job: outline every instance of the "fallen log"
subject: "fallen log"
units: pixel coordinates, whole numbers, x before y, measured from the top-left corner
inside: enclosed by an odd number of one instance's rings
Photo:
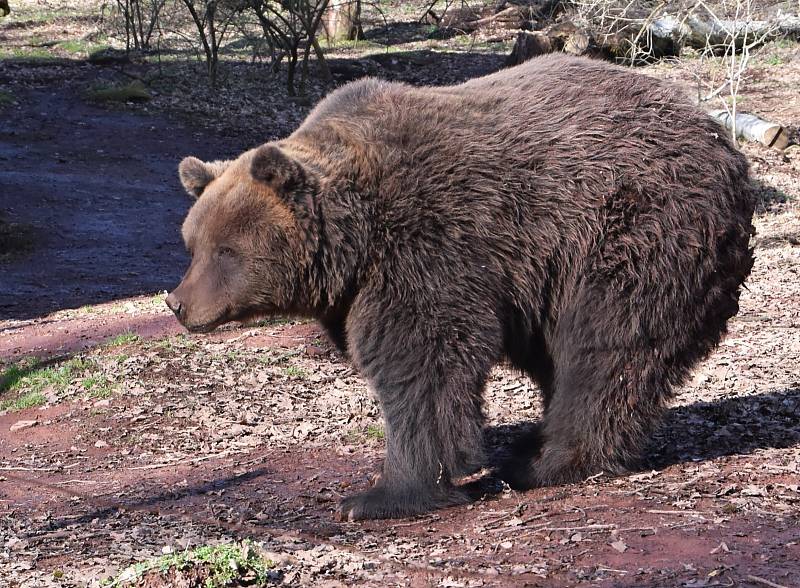
[[[732,40],[738,51],[747,43],[757,41],[764,42],[777,38],[786,37],[796,39],[800,38],[800,17],[786,16],[771,21],[761,20],[740,21],[711,19],[694,16],[681,20],[673,16],[665,16],[654,20],[649,28],[649,32],[660,39],[667,36],[680,40],[681,44],[698,50],[729,47]]]
[[[775,38],[786,37],[800,39],[800,17],[789,16],[770,21],[737,21],[704,19],[694,16],[684,19],[666,15],[652,20],[646,18],[627,20],[618,27],[611,27],[605,31],[593,30],[591,26],[581,27],[568,20],[550,26],[542,32],[547,38],[547,42],[539,35],[534,36],[519,34],[507,63],[515,65],[542,53],[559,51],[620,61],[633,60],[638,62],[669,57],[678,57],[686,46],[702,51],[709,49],[716,52],[726,51],[733,44],[740,51],[745,44],[763,43]]]
[[[714,118],[718,120],[729,130],[733,131],[735,122],[735,130],[737,137],[750,141],[758,142],[768,147],[783,151],[790,143],[788,132],[781,125],[766,121],[754,115],[738,112],[734,118],[727,110],[716,110],[708,113]]]
[[[774,39],[784,37],[800,39],[800,17],[789,16],[770,21],[760,20],[738,21],[703,18],[693,15],[686,18],[666,15],[651,20],[646,18],[629,20],[617,29],[607,32],[595,31],[590,28],[589,33],[597,46],[610,56],[617,59],[660,59],[666,57],[678,57],[686,46],[700,51],[711,50],[718,53],[727,51],[731,45],[739,52],[745,45],[759,45]]]

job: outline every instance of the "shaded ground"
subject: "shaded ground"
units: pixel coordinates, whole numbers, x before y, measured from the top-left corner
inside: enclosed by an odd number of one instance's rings
[[[0,121],[0,187],[4,220],[28,227],[34,245],[31,252],[1,260],[4,281],[0,292],[0,317],[22,319],[34,317],[58,310],[172,288],[182,274],[187,259],[178,230],[190,203],[177,180],[177,165],[181,157],[194,153],[206,158],[235,153],[244,146],[235,146],[208,133],[195,131],[163,116],[146,117],[124,112],[115,112],[85,103],[73,88],[51,88],[16,91],[18,106],[7,109]]]
[[[229,64],[242,86],[226,95],[193,102],[194,121],[180,92],[159,94],[148,106],[128,104],[110,110],[82,101],[82,91],[96,79],[117,74],[73,60],[63,64],[0,61],[0,81],[12,89],[14,102],[0,119],[0,204],[4,221],[27,227],[32,243],[0,259],[0,367],[18,369],[18,383],[0,382],[0,402],[36,391],[43,406],[0,413],[0,586],[96,586],[130,564],[173,551],[220,541],[253,539],[275,564],[273,581],[295,586],[800,586],[800,151],[783,154],[745,145],[761,186],[755,268],[728,338],[680,392],[649,450],[645,469],[617,479],[593,478],[581,484],[516,494],[488,475],[482,482],[483,497],[471,505],[412,520],[352,524],[337,522],[332,511],[341,496],[366,488],[382,457],[383,432],[378,409],[362,381],[312,324],[275,320],[198,336],[181,333],[157,293],[175,284],[186,263],[177,228],[190,203],[178,186],[174,168],[184,154],[221,158],[264,138],[285,134],[309,106],[285,105],[278,87],[267,87],[243,64]],[[790,99],[800,78],[800,48],[786,44],[756,58],[747,102],[756,112],[797,127],[800,105]],[[487,389],[488,445],[498,453],[521,428],[540,417],[539,393],[525,377],[497,367]],[[379,57],[379,76],[447,83],[499,67],[503,55],[418,53],[412,42],[411,53]],[[231,116],[209,116],[239,93],[251,102]],[[686,71],[660,65],[649,73],[689,83]],[[0,34],[19,42],[27,26]],[[170,585],[156,573],[147,586]]]

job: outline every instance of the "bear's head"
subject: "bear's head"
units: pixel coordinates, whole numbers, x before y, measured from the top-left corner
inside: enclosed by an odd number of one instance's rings
[[[207,163],[193,157],[184,158],[179,167],[179,175],[185,189],[197,199],[188,214],[182,228],[184,242],[192,258],[191,263],[179,286],[167,296],[166,303],[186,328],[193,332],[207,332],[226,322],[249,319],[282,311],[297,312],[304,290],[301,285],[317,243],[317,199],[318,181],[314,173],[275,144],[266,144],[231,161]]]

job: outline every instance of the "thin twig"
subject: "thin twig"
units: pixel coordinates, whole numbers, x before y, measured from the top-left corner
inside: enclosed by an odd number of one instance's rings
[[[750,581],[758,583],[775,588],[790,588],[787,586],[781,585],[761,577],[753,575],[748,575],[747,578]]]
[[[17,467],[0,467],[0,471],[15,471],[38,472],[55,472],[59,470],[55,468],[39,468]]]
[[[217,454],[208,455],[190,459],[179,460],[175,461],[144,465],[145,466],[134,466],[126,469],[133,470],[148,470],[179,465],[185,465],[199,463],[211,459],[226,457],[232,454],[232,451],[224,451]],[[241,452],[245,454],[250,452]]]

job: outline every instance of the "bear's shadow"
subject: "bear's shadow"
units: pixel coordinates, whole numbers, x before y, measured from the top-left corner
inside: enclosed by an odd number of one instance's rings
[[[782,449],[800,444],[800,386],[758,395],[741,396],[708,402],[702,401],[670,408],[645,449],[638,471],[660,470],[679,463],[706,461],[726,456],[750,454],[760,449]],[[527,421],[513,424],[488,427],[486,431],[486,444],[490,463],[504,463],[511,455],[511,447],[527,438],[535,437],[539,423]],[[469,484],[468,489],[472,494],[484,496],[494,494],[502,490],[503,484],[494,474]]]

